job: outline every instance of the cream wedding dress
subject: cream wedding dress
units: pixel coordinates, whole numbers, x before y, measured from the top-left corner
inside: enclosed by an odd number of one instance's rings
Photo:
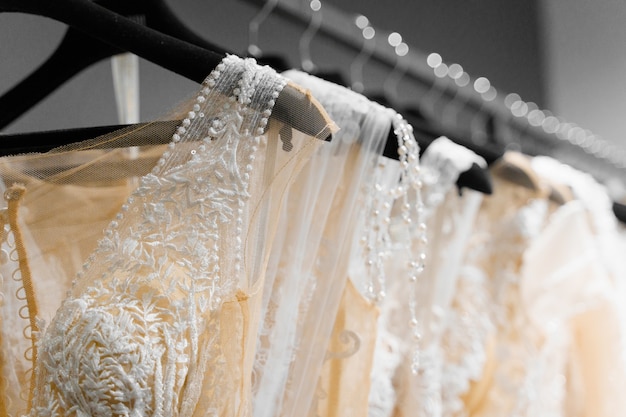
[[[185,116],[168,146],[144,149],[155,167],[134,183],[115,167],[140,167],[142,158],[123,164],[109,145],[123,146],[127,136],[138,135],[132,130],[40,155],[36,154],[2,159],[2,177],[7,187],[7,208],[3,213],[2,249],[8,253],[4,273],[1,283],[2,398],[0,416],[65,416],[207,416],[251,416],[251,377],[266,267],[285,192],[303,164],[334,128],[330,122],[314,138],[270,117],[275,102],[288,82],[267,67],[259,67],[252,61],[229,56],[209,75],[195,99],[181,106]],[[57,297],[66,290],[70,291],[63,302]],[[32,379],[27,369],[35,367]],[[60,228],[53,220],[63,219]]]

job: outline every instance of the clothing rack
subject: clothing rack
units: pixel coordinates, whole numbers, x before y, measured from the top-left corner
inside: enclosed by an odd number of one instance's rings
[[[519,143],[508,141],[505,145],[531,155],[543,154],[552,156],[575,167],[590,173],[601,181],[618,178],[626,187],[626,150],[610,143],[588,131],[554,116],[549,112],[533,108],[521,114],[518,111],[519,107],[530,106],[514,94],[505,95],[491,90],[491,98],[475,90],[473,86],[475,80],[470,77],[470,82],[463,86],[459,86],[453,77],[436,75],[433,67],[429,65],[427,55],[410,47],[405,56],[398,56],[394,50],[387,42],[387,35],[392,32],[382,30],[370,25],[375,31],[375,42],[371,42],[371,54],[369,58],[392,68],[401,66],[403,71],[402,76],[429,88],[438,89],[441,95],[452,100],[462,101],[465,106],[486,116],[493,126],[495,137],[502,141],[505,131],[519,138]],[[307,25],[311,22],[315,13],[321,13],[322,18],[315,19],[319,32],[358,52],[362,50],[365,40],[361,29],[356,24],[357,15],[345,12],[325,2],[318,11],[313,11],[304,0],[246,0],[261,7],[268,1],[273,1],[276,5],[271,12]]]

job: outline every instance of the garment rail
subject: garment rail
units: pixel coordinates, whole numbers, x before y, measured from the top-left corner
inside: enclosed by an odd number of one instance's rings
[[[450,76],[438,77],[428,63],[426,54],[411,48],[407,54],[401,58],[406,70],[404,76],[425,86],[439,89],[441,95],[453,100],[461,101],[472,110],[480,112],[493,120],[497,134],[504,128],[514,131],[517,136],[523,136],[523,141],[518,144],[523,152],[533,155],[540,154],[547,154],[578,168],[587,171],[601,181],[616,177],[626,184],[626,152],[587,131],[585,145],[580,147],[579,140],[573,138],[576,129],[581,129],[570,123],[565,123],[546,112],[534,113],[540,118],[551,118],[552,126],[544,129],[542,122],[517,115],[511,109],[510,95],[498,94],[491,100],[486,100],[472,86],[472,82],[460,88]],[[319,32],[356,51],[360,51],[363,47],[364,39],[360,29],[355,25],[357,14],[345,12],[324,2],[319,11],[313,11],[300,0],[273,0],[275,7],[272,13],[297,21],[305,25],[309,24],[314,13],[322,13],[323,18],[319,20]],[[370,59],[382,63],[391,68],[396,66],[398,57],[386,41],[373,42]],[[390,33],[374,27],[377,38]],[[265,4],[266,0],[245,0],[259,6]]]

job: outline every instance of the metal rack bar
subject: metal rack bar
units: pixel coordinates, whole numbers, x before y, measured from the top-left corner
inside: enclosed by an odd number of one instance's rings
[[[568,131],[558,129],[549,133],[540,126],[532,125],[527,117],[516,117],[505,103],[505,94],[497,94],[493,100],[486,100],[472,87],[473,81],[464,86],[460,86],[450,77],[438,77],[427,63],[427,56],[422,52],[410,48],[408,53],[400,58],[405,69],[404,75],[425,86],[439,89],[440,94],[454,100],[460,100],[467,106],[481,112],[495,121],[496,125],[507,126],[519,132],[547,149],[573,148],[572,152],[554,152],[560,155],[573,155],[572,159],[563,161],[575,166],[582,165],[588,171],[600,179],[615,176],[626,181],[626,153],[621,149],[616,147],[588,132],[586,146],[581,146],[576,140],[572,140]],[[364,40],[361,30],[355,24],[356,14],[347,13],[329,4],[324,3],[320,12],[314,12],[308,7],[303,7],[303,0],[274,0],[276,4],[274,13],[308,26],[314,13],[323,13],[319,23],[319,32],[356,51],[362,50]],[[398,58],[393,48],[379,39],[373,45],[371,59],[392,67],[396,67]],[[385,31],[374,27],[377,38],[388,35],[391,31]],[[264,0],[246,0],[261,6],[267,2]],[[575,159],[586,159],[577,164]],[[571,125],[563,122],[562,126]]]

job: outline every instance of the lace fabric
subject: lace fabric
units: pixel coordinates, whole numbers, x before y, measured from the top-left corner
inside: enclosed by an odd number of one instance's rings
[[[545,221],[547,202],[533,191],[506,182],[498,178],[496,166],[494,180],[494,194],[484,199],[477,221],[476,228],[466,254],[466,265],[463,269],[466,276],[460,277],[463,291],[458,293],[454,303],[459,309],[457,322],[465,314],[465,321],[473,324],[459,334],[452,332],[457,328],[450,328],[445,338],[450,345],[464,347],[475,362],[466,361],[466,367],[451,367],[451,371],[462,371],[469,380],[463,381],[465,392],[463,398],[465,405],[463,411],[456,407],[449,411],[454,415],[487,416],[506,415],[523,415],[520,403],[532,397],[532,392],[523,391],[526,367],[533,366],[528,347],[534,336],[527,333],[528,324],[524,307],[519,304],[520,267],[523,255],[531,240],[539,234]],[[478,304],[474,306],[460,297],[466,296],[468,290]],[[465,336],[474,336],[467,341],[460,340]]]
[[[300,167],[322,142],[270,118],[272,106],[287,81],[269,69],[232,56],[225,59],[207,79],[195,100],[183,106],[186,115],[168,147],[162,153],[151,173],[146,174],[116,214],[112,213],[103,238],[82,268],[69,295],[50,324],[41,334],[34,353],[36,385],[30,415],[199,415],[250,415],[251,409],[249,385],[265,266],[278,220],[283,195]],[[89,150],[106,141],[124,141],[124,133],[56,152],[67,160],[95,152],[98,164],[112,152]],[[74,174],[89,170],[89,164],[68,167]],[[52,155],[26,155],[23,160],[46,159]],[[3,369],[11,367],[3,361]]]
[[[532,301],[535,322],[545,325],[545,317],[552,316],[552,322],[568,321],[571,337],[566,394],[568,414],[608,416],[619,415],[625,407],[623,397],[615,387],[623,386],[626,375],[626,311],[623,306],[625,291],[625,271],[621,257],[624,247],[618,235],[616,221],[611,210],[611,203],[606,189],[595,181],[592,177],[548,157],[535,157],[532,162],[533,167],[540,174],[569,186],[578,200],[567,204],[555,218],[552,233],[542,237],[559,249],[549,251],[558,263],[551,263],[542,257],[541,246],[528,255],[540,261],[534,268],[543,267],[543,273],[550,277],[550,291],[559,292],[558,303],[539,296],[539,288],[531,286],[526,289],[527,299]],[[529,274],[538,272],[529,268]]]
[[[495,194],[484,201],[468,258],[474,275],[481,283],[476,289],[483,304],[468,319],[480,332],[483,341],[482,348],[476,351],[485,359],[480,378],[471,384],[464,398],[465,407],[452,415],[487,416],[516,416],[617,415],[620,408],[603,402],[608,398],[619,399],[610,388],[599,383],[598,379],[618,381],[624,376],[618,361],[611,372],[601,358],[618,358],[619,334],[615,312],[609,296],[611,286],[594,246],[592,233],[580,202],[570,202],[550,213],[549,204],[542,195],[501,181],[496,178]],[[584,332],[595,337],[581,336],[591,317],[600,318],[604,324],[593,330],[587,328]],[[452,340],[467,336],[467,331],[446,335]],[[459,292],[456,303],[467,302]]]

